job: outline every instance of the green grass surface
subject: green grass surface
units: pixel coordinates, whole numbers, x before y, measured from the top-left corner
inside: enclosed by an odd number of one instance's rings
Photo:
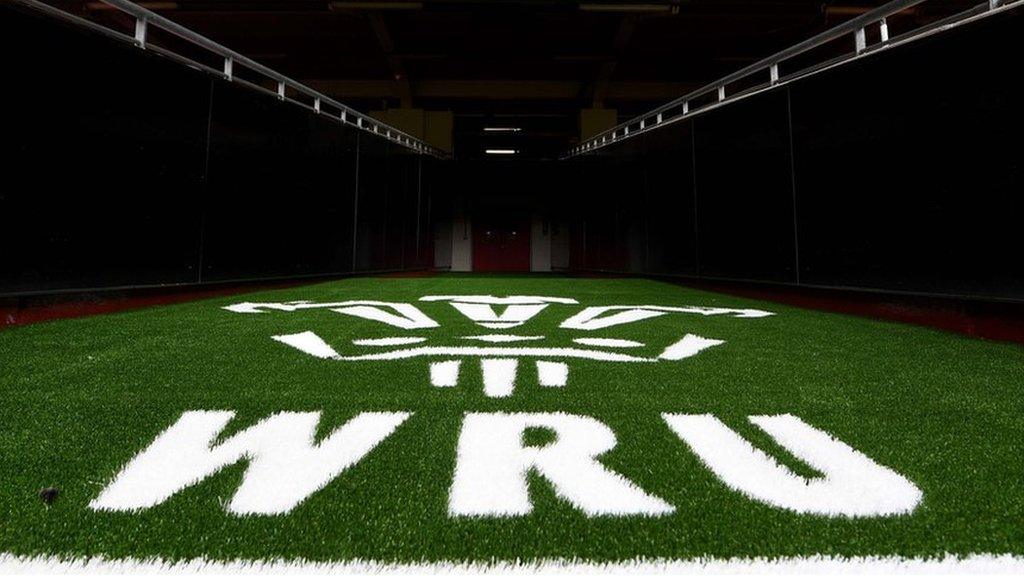
[[[643,557],[846,555],[1024,554],[1024,348],[914,327],[742,299],[641,280],[441,276],[410,279],[365,278],[0,330],[0,551],[25,554],[188,557],[425,560],[572,558],[607,560]],[[425,360],[346,363],[316,359],[272,340],[270,336],[312,330],[340,349],[353,339],[410,335],[387,325],[322,310],[248,315],[226,312],[220,307],[244,301],[372,299],[414,303],[430,294],[541,295],[575,297],[582,306],[552,305],[514,334],[542,334],[566,344],[576,335],[558,328],[559,322],[588,305],[638,304],[720,306],[771,310],[777,315],[755,320],[677,314],[601,330],[585,336],[634,339],[663,346],[688,332],[727,341],[686,361],[651,364],[612,364],[573,359],[567,388],[540,388],[525,368],[511,398],[485,398],[478,371],[468,371],[456,389],[431,388]],[[228,435],[278,411],[322,411],[320,434],[364,411],[409,411],[415,414],[363,460],[285,516],[239,518],[223,511],[245,469],[236,465],[140,514],[97,512],[86,507],[116,472],[187,410],[234,410]],[[659,518],[588,518],[558,497],[543,479],[531,476],[532,515],[509,519],[449,519],[446,507],[462,415],[474,411],[566,412],[593,416],[614,430],[619,443],[601,462],[675,506],[677,513]],[[720,483],[660,419],[664,412],[710,413],[795,470],[809,472],[746,420],[747,415],[792,413],[911,479],[925,494],[921,505],[910,515],[877,519],[833,519],[796,514],[753,501]],[[431,344],[485,332],[443,301],[417,305],[443,326],[430,334]],[[60,487],[61,496],[47,508],[36,494],[44,486]],[[526,442],[541,445],[552,439],[532,432]]]

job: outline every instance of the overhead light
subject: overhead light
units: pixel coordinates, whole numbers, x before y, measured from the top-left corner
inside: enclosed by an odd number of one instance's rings
[[[631,3],[580,3],[579,8],[581,11],[604,12],[678,12],[678,5],[666,3],[662,4],[654,3],[635,4]]]
[[[491,155],[513,155],[518,153],[518,150],[514,149],[486,149],[484,153]]]
[[[331,10],[419,10],[423,8],[423,2],[397,0],[393,1],[385,0],[354,0],[350,1],[336,0],[329,2],[328,7]]]
[[[516,127],[483,127],[484,132],[520,132],[522,128]]]

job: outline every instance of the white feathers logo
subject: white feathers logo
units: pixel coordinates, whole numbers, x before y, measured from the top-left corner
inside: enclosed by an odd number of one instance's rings
[[[570,371],[565,359],[584,359],[602,362],[648,363],[685,360],[725,341],[687,333],[654,354],[642,354],[645,343],[617,338],[587,337],[595,331],[671,314],[689,314],[753,319],[771,316],[771,312],[761,310],[687,306],[632,305],[592,306],[573,312],[559,325],[560,329],[578,333],[569,346],[544,345],[548,336],[510,334],[509,330],[526,326],[549,306],[579,306],[572,298],[536,296],[436,295],[419,298],[424,303],[445,302],[488,333],[460,337],[455,345],[435,345],[425,336],[402,335],[383,338],[357,339],[350,342],[361,351],[353,354],[342,354],[313,331],[276,335],[273,339],[317,358],[338,361],[390,361],[424,357],[434,359],[429,366],[430,383],[436,387],[445,388],[457,386],[464,358],[479,358],[485,395],[496,398],[513,395],[520,359],[534,359],[538,383],[541,387],[564,387]],[[249,314],[324,309],[337,313],[380,322],[405,331],[421,332],[439,328],[440,324],[413,304],[366,300],[321,303],[301,301],[278,303],[239,303],[223,308],[232,312]]]

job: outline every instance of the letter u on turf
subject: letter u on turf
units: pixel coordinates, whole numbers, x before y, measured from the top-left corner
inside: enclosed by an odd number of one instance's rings
[[[625,516],[632,515],[655,516],[672,513],[675,509],[663,500],[648,494],[624,477],[603,466],[596,458],[614,447],[616,442],[613,432],[605,425],[590,417],[559,413],[468,413],[465,418],[459,440],[457,463],[449,501],[449,516],[492,517],[528,515],[532,510],[528,489],[527,472],[535,471],[550,483],[559,497],[569,502],[588,516]],[[546,428],[557,436],[550,444],[540,447],[524,446],[523,437],[527,428]]]
[[[703,463],[729,487],[755,500],[777,507],[803,513],[835,517],[869,517],[898,515],[912,512],[921,500],[921,491],[909,480],[828,434],[818,430],[793,415],[749,416],[750,422],[765,432],[796,457],[823,474],[822,478],[805,478],[797,475],[735,433],[712,415],[663,414],[663,418],[674,432],[693,450]]]
[[[227,508],[230,513],[268,515],[287,513],[309,496],[359,461],[409,417],[408,413],[362,413],[351,419],[318,444],[314,443],[320,412],[281,412],[267,418],[214,446],[217,437],[235,414],[229,411],[191,411],[183,413],[177,422],[161,434],[151,445],[132,460],[89,506],[94,510],[125,511],[141,510],[160,504],[182,489],[196,484],[225,467],[243,460],[249,461],[243,480]]]

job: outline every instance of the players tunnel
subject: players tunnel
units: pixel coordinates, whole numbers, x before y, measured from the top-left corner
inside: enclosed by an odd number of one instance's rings
[[[620,273],[1008,301],[1024,301],[1020,137],[1024,124],[1018,75],[1023,3],[897,1],[875,7],[792,3],[778,15],[780,29],[759,40],[749,27],[767,17],[746,3],[733,6],[731,25],[708,3],[597,4],[539,7],[518,2],[361,3],[311,3],[269,24],[263,3],[235,7],[237,20],[219,18],[213,7],[183,3],[13,1],[0,6],[0,45],[5,70],[0,295],[8,297],[326,277],[365,273],[431,271]],[[315,21],[342,31],[342,56],[328,57],[301,32]],[[538,43],[501,48],[486,37],[500,20],[506,29],[530,29]],[[275,35],[298,48],[285,56],[270,49]],[[681,38],[706,25],[719,41]],[[486,53],[473,60],[473,44]]]
[[[1024,574],[1024,246],[1023,0],[0,0],[0,573],[663,574],[779,573]]]

